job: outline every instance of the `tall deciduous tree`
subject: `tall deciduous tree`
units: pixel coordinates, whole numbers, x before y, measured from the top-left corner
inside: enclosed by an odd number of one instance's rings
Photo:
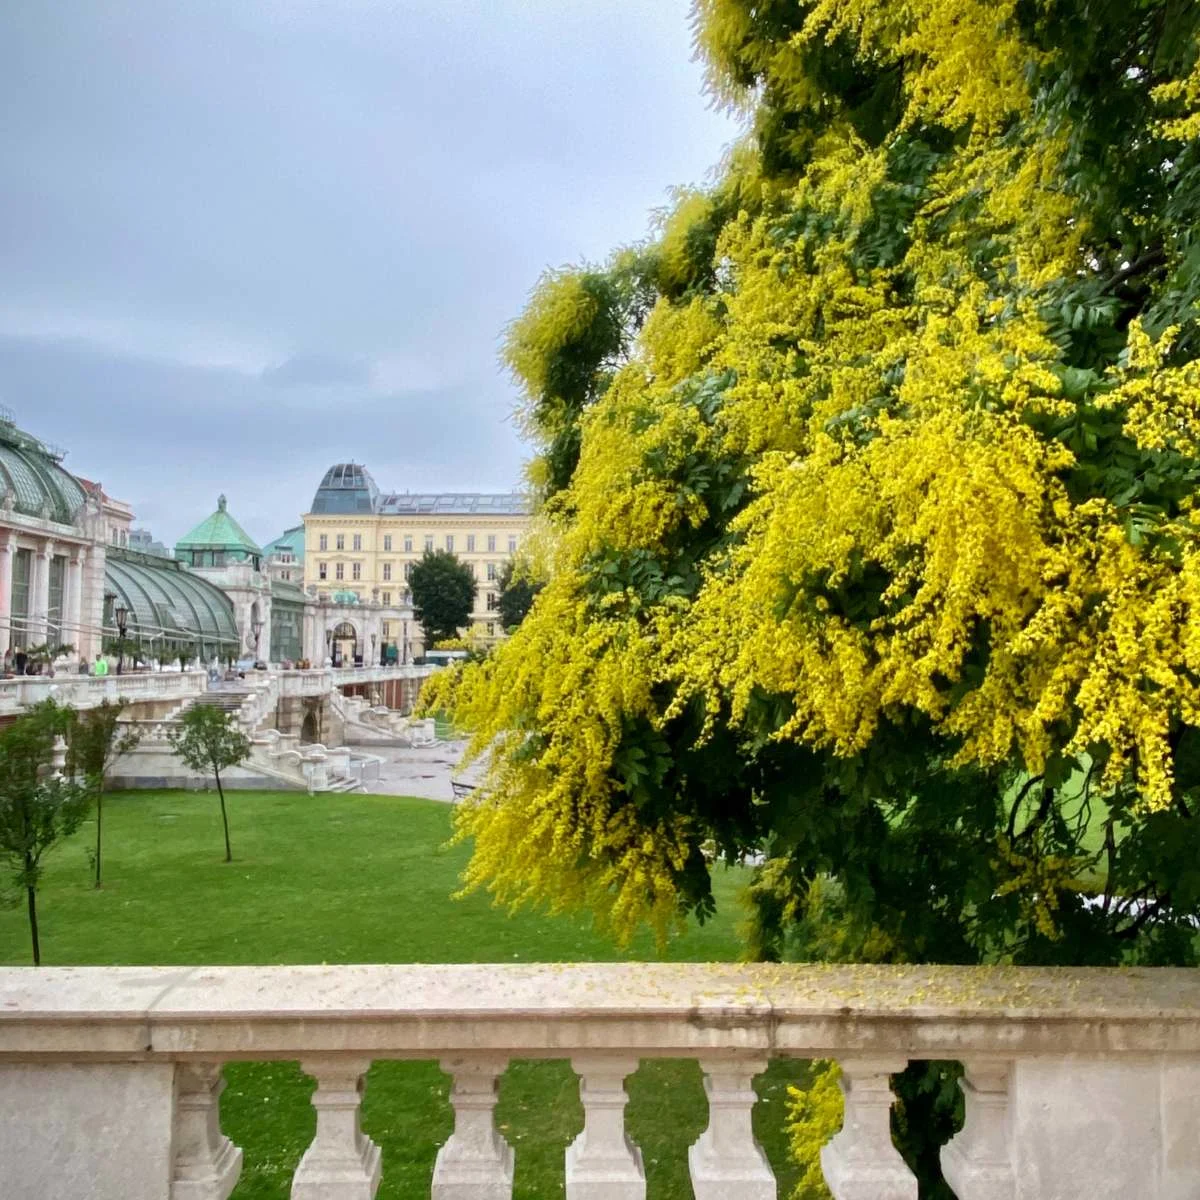
[[[460,629],[468,625],[475,595],[476,584],[472,567],[446,550],[428,550],[413,566],[410,579],[414,613],[423,628],[426,647],[431,646],[438,641],[455,637]]]
[[[221,777],[221,771],[239,765],[249,757],[251,746],[249,739],[238,727],[233,716],[215,705],[196,704],[184,712],[177,727],[169,733],[169,741],[176,755],[191,769],[213,774],[217,787],[223,824],[226,863],[233,861],[226,804]]]
[[[643,919],[668,930],[681,911],[712,906],[706,841],[730,856],[761,848],[770,859],[759,880],[761,954],[788,955],[806,938],[815,880],[837,882],[850,946],[915,959],[1045,962],[1192,961],[1200,886],[1200,527],[1195,518],[1200,469],[1200,7],[1182,0],[1031,0],[1027,3],[699,0],[696,33],[715,93],[746,111],[749,131],[711,187],[680,193],[649,242],[597,266],[548,274],[509,333],[506,354],[524,394],[524,420],[535,439],[553,575],[521,629],[486,662],[434,681],[427,698],[477,730],[477,749],[500,743],[488,798],[455,814],[474,847],[468,878],[501,898],[588,904],[626,932]]]
[[[26,902],[34,966],[41,962],[37,907],[37,894],[46,853],[59,842],[76,831],[85,818],[90,801],[89,788],[53,772],[56,745],[69,729],[70,713],[47,700],[0,730],[0,858],[19,897],[22,892]]]
[[[498,612],[504,629],[510,632],[524,620],[543,584],[533,579],[527,568],[515,566],[512,559],[503,565],[499,580]]]
[[[102,886],[102,857],[103,801],[106,775],[117,757],[133,752],[141,739],[136,729],[120,720],[127,707],[127,701],[120,699],[115,702],[103,701],[97,706],[75,712],[69,727],[69,764],[71,773],[82,775],[95,798],[96,808],[96,838],[94,854],[94,887]]]

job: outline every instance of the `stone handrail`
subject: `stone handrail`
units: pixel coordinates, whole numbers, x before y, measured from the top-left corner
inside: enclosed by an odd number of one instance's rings
[[[280,670],[277,675],[281,695],[285,697],[323,695],[341,686],[356,684],[380,683],[401,679],[414,679],[425,678],[437,668],[407,664],[402,666],[370,666],[347,668],[315,668]]]
[[[26,676],[0,680],[0,714],[19,712],[23,708],[49,698],[55,699],[58,703],[76,708],[86,708],[98,705],[105,699],[112,701],[122,697],[133,701],[164,700],[181,700],[202,694],[207,689],[207,677],[204,671],[174,672],[170,671],[101,676],[84,676],[64,671],[53,676]]]
[[[959,1200],[1188,1200],[1200,1195],[1200,971],[624,964],[0,969],[0,1181],[12,1197],[87,1196],[99,1200],[226,1200],[241,1170],[241,1153],[219,1131],[220,1066],[232,1060],[297,1059],[315,1082],[316,1134],[295,1172],[291,1195],[302,1200],[370,1200],[380,1183],[381,1155],[357,1122],[366,1071],[375,1059],[436,1059],[451,1076],[455,1129],[436,1157],[431,1193],[434,1200],[505,1200],[512,1195],[514,1151],[492,1121],[499,1079],[511,1058],[568,1058],[580,1078],[585,1128],[565,1154],[566,1195],[574,1200],[644,1198],[642,1155],[624,1132],[625,1080],[646,1057],[695,1057],[704,1071],[710,1123],[687,1155],[696,1200],[777,1200],[775,1179],[752,1134],[753,1080],[772,1057],[834,1058],[842,1065],[845,1123],[821,1154],[825,1177],[835,1200],[916,1200],[917,1183],[890,1141],[891,1076],[912,1059],[956,1059],[964,1064],[965,1125],[941,1153],[944,1171]]]

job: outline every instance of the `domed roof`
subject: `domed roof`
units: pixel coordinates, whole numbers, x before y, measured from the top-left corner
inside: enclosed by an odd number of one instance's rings
[[[220,549],[228,551],[240,551],[253,556],[261,556],[262,551],[228,512],[226,496],[222,494],[218,499],[217,510],[176,543],[176,550],[209,549]]]
[[[72,524],[85,499],[85,492],[80,482],[60,465],[62,455],[17,428],[7,413],[0,409],[0,506],[10,502],[14,510],[28,516],[46,519],[65,525]]]
[[[314,496],[311,508],[312,514],[349,514],[374,512],[379,493],[373,478],[364,466],[353,463],[341,463],[333,466],[326,472]]]

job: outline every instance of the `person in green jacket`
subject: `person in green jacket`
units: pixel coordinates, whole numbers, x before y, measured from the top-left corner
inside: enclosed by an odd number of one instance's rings
[[[94,668],[94,676],[106,676],[108,673],[108,665],[105,657],[99,656],[96,661]]]

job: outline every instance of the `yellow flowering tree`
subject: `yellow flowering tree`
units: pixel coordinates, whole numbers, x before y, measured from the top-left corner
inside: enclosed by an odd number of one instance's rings
[[[771,958],[816,954],[971,962],[1192,962],[1200,897],[1200,164],[1200,5],[1172,0],[697,0],[694,31],[716,98],[743,111],[747,130],[710,187],[680,192],[645,244],[617,251],[609,262],[548,273],[509,332],[506,357],[524,391],[523,420],[542,450],[530,470],[542,500],[536,544],[544,587],[518,632],[485,661],[436,680],[427,703],[450,708],[489,753],[489,781],[456,820],[474,849],[467,880],[505,902],[588,907],[622,934],[647,921],[665,936],[682,915],[711,910],[710,862],[763,850],[752,951]],[[946,1072],[904,1095],[911,1130],[925,1128],[921,1096],[953,1094]],[[836,892],[837,936],[829,935],[830,889]]]
[[[1200,8],[1184,0],[698,0],[694,27],[716,97],[744,111],[747,131],[710,187],[679,192],[648,241],[597,264],[548,273],[509,332],[506,357],[524,391],[523,421],[542,449],[530,472],[540,496],[537,573],[548,580],[516,634],[484,661],[438,679],[427,696],[490,748],[488,782],[456,818],[475,848],[467,879],[505,902],[589,907],[622,934],[647,921],[665,936],[683,913],[709,911],[711,858],[765,850],[756,947],[770,957],[798,953],[815,880],[836,881],[849,945],[902,959],[1190,962],[1200,889],[1200,545],[1195,498],[1200,474]]]

